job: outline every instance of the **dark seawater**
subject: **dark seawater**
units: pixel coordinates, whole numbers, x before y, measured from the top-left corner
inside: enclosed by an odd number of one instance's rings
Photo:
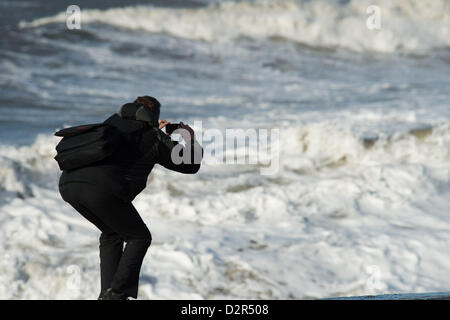
[[[38,133],[49,135],[62,126],[101,121],[137,96],[147,94],[156,96],[163,103],[162,116],[172,121],[202,120],[207,127],[245,127],[285,125],[330,119],[347,122],[349,115],[360,113],[377,114],[368,121],[358,124],[363,132],[392,132],[448,121],[450,112],[448,107],[449,51],[445,44],[426,42],[419,31],[427,28],[428,20],[419,21],[416,41],[426,49],[402,51],[411,41],[398,45],[398,52],[377,52],[376,42],[370,43],[363,35],[341,48],[321,42],[322,37],[298,38],[300,32],[284,30],[284,24],[302,21],[300,16],[284,16],[283,1],[276,2],[283,10],[275,10],[257,2],[236,2],[234,6],[222,6],[220,1],[80,1],[76,2],[92,21],[82,24],[82,30],[68,30],[64,21],[58,19],[24,27],[19,25],[65,12],[70,1],[2,1],[0,5],[0,139],[2,144],[22,145],[31,143]],[[327,31],[320,16],[307,16],[311,23],[323,27],[325,36]],[[336,1],[335,8],[350,16],[345,3]],[[374,47],[362,52],[353,51],[361,44]],[[399,113],[386,121],[382,116],[388,112]],[[314,3],[297,0],[299,4],[309,6]],[[412,114],[409,120],[402,119],[402,114]],[[399,33],[409,25],[402,26],[399,19]],[[109,8],[119,8],[113,13],[108,12]],[[140,27],[134,28],[133,23],[139,23]],[[404,2],[397,1],[401,9]],[[100,10],[94,14],[90,9]]]
[[[64,125],[82,122],[100,122],[107,114],[116,112],[121,105],[137,94],[127,96],[126,92],[120,97],[112,97],[106,93],[102,93],[102,88],[108,88],[112,91],[121,90],[123,83],[122,70],[113,65],[107,68],[119,70],[115,77],[110,77],[100,69],[93,78],[86,73],[97,68],[95,59],[83,53],[73,51],[69,48],[59,45],[59,42],[93,48],[105,46],[107,40],[90,30],[67,30],[64,25],[54,25],[34,30],[23,30],[17,27],[20,21],[31,21],[38,18],[53,15],[64,11],[73,1],[18,0],[10,1],[0,0],[0,71],[0,142],[8,144],[29,144],[38,133],[51,134],[53,130]],[[199,1],[157,1],[114,0],[94,1],[81,0],[76,3],[82,9],[104,9],[115,7],[138,5],[148,5],[181,8],[192,8],[204,5]],[[88,95],[75,92],[83,88],[93,88]],[[133,53],[133,47],[128,47],[125,51]],[[119,43],[114,50],[121,51]],[[142,90],[141,95],[146,94],[148,90]]]

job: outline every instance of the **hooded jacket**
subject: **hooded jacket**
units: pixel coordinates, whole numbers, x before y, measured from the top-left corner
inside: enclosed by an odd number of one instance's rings
[[[195,140],[185,146],[180,145],[158,128],[157,115],[152,114],[148,108],[133,104],[127,104],[122,107],[120,112],[109,117],[104,123],[114,126],[128,137],[127,142],[118,148],[113,155],[102,161],[89,166],[69,171],[63,171],[59,183],[61,185],[72,182],[84,182],[94,184],[99,186],[125,201],[132,201],[146,186],[148,176],[156,163],[168,169],[187,174],[197,173],[200,168],[200,163],[194,163],[194,153],[201,160],[203,153],[201,146]],[[171,156],[172,150],[176,145],[180,156],[189,151],[192,157],[190,163],[174,163]]]

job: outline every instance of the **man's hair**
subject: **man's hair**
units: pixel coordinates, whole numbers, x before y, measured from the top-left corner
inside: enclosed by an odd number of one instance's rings
[[[151,109],[153,111],[159,114],[159,112],[161,105],[159,101],[155,98],[150,96],[139,96],[141,97],[137,97],[137,99],[133,102],[135,103],[144,105]]]

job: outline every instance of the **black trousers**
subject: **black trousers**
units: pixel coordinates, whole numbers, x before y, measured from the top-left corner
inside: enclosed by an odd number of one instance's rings
[[[84,217],[96,226],[101,232],[99,249],[100,253],[101,295],[110,287],[116,292],[124,293],[128,296],[137,298],[140,268],[152,238],[150,232],[131,202],[126,202],[95,185],[84,182],[69,182],[59,186],[60,193],[63,199],[71,205]]]

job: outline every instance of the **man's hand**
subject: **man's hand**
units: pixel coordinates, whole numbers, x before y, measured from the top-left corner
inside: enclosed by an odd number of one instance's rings
[[[158,120],[159,128],[160,129],[164,128],[166,125],[170,123],[170,122],[160,119],[162,120]]]
[[[194,131],[190,126],[186,125],[182,122],[180,122],[179,129],[183,129],[179,131],[179,132],[184,140],[184,141],[189,142],[195,139],[195,136]]]

